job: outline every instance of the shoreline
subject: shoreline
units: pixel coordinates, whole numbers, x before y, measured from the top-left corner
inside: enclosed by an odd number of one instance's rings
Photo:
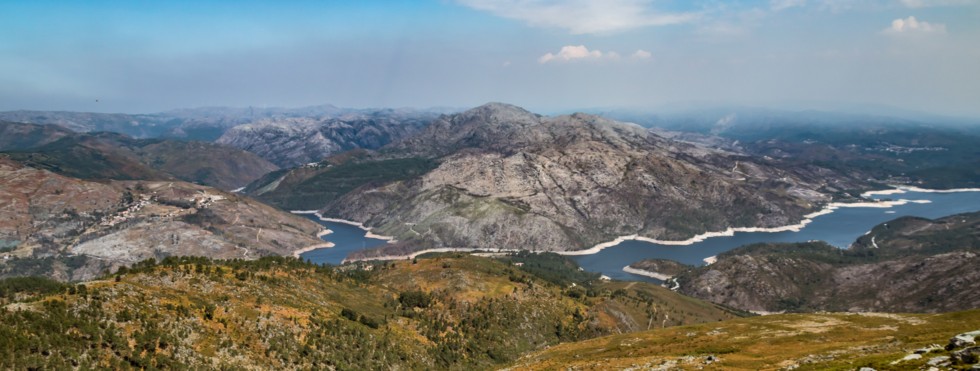
[[[633,268],[626,266],[622,270],[627,273],[639,275],[653,278],[658,279],[662,281],[665,281],[673,277],[673,276],[668,275],[656,272]]]
[[[331,242],[325,242],[325,243],[313,245],[297,250],[293,251],[293,257],[299,259],[301,254],[312,251],[317,249],[326,248],[330,248],[335,246],[335,244]]]
[[[816,217],[830,214],[843,207],[856,207],[889,208],[910,203],[931,203],[931,200],[914,200],[900,199],[891,201],[844,203],[833,202],[829,203],[819,210],[803,216],[803,220],[798,223],[784,226],[766,228],[756,227],[744,227],[728,228],[724,231],[708,232],[680,241],[665,241],[636,235],[620,236],[613,240],[597,244],[588,249],[571,251],[549,251],[557,254],[569,256],[588,255],[595,254],[606,248],[614,246],[626,241],[633,240],[672,246],[685,246],[700,242],[712,237],[720,237],[733,236],[735,232],[762,232],[773,233],[789,231],[798,232],[804,228]],[[368,258],[349,259],[345,258],[342,263],[372,260],[400,260],[411,259],[419,255],[431,252],[470,252],[482,249],[464,248],[439,248],[418,251],[405,255],[385,255]],[[901,186],[891,190],[869,191],[861,194],[862,198],[872,195],[885,195],[912,192],[935,193],[980,192],[980,188],[970,188],[943,190],[934,190]],[[347,224],[356,226],[368,232],[364,237],[386,240],[390,243],[398,242],[393,237],[376,235],[370,232],[371,228],[365,226],[361,223],[346,220],[331,218],[323,218],[316,209],[306,211],[290,211],[295,214],[315,214],[320,220]],[[712,256],[704,259],[706,265],[716,262],[716,257]],[[502,252],[516,252],[519,250],[498,250]]]
[[[861,194],[862,197],[867,197],[873,195],[882,195],[901,194],[909,192],[934,193],[947,193],[970,192],[980,192],[980,188],[962,188],[942,190],[938,189],[926,189],[913,186],[897,186],[893,189],[876,191],[869,191]]]
[[[606,248],[614,246],[626,241],[633,240],[672,246],[685,246],[700,242],[712,237],[733,237],[735,232],[761,232],[772,233],[789,231],[799,232],[816,217],[829,214],[842,207],[859,207],[888,208],[913,203],[931,203],[931,200],[911,200],[901,199],[894,201],[862,202],[856,203],[830,203],[820,210],[803,216],[803,220],[798,223],[784,226],[767,228],[757,227],[729,227],[724,231],[703,233],[685,240],[661,240],[635,235],[622,236],[610,241],[598,244],[588,249],[582,250],[555,252],[559,254],[572,256],[595,254]]]
[[[405,260],[414,258],[419,255],[434,252],[469,252],[485,250],[487,249],[467,248],[439,248],[435,249],[430,249],[417,251],[406,255],[384,255],[376,257],[356,258],[352,259],[348,258],[343,259],[342,264],[361,261],[380,260],[384,261]],[[503,250],[492,251],[488,253],[505,253],[518,252],[518,250],[511,250],[501,249]]]
[[[370,227],[366,227],[361,223],[347,220],[332,218],[325,218],[316,210],[295,210],[290,212],[294,214],[313,214],[322,221],[341,223],[355,226],[367,232],[365,235],[366,238],[378,239],[387,241],[387,243],[394,243],[399,242],[392,236],[388,236],[378,235],[371,232],[372,228]]]

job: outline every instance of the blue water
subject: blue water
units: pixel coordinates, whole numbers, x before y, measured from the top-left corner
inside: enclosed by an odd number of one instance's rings
[[[366,231],[356,226],[349,224],[323,221],[313,214],[302,214],[310,219],[325,226],[333,232],[321,237],[324,240],[334,243],[335,247],[327,248],[317,249],[301,254],[300,257],[304,259],[308,259],[317,264],[325,263],[334,264],[340,264],[346,258],[347,254],[352,251],[380,246],[387,243],[385,240],[366,238]]]
[[[704,241],[684,246],[663,245],[639,241],[627,241],[591,255],[569,256],[587,270],[599,272],[614,279],[660,283],[661,281],[648,277],[625,273],[622,268],[636,261],[651,258],[669,259],[692,265],[704,265],[704,259],[743,245],[760,242],[803,242],[811,240],[821,240],[838,247],[846,247],[878,224],[906,215],[930,218],[938,218],[960,213],[980,211],[980,192],[933,193],[908,192],[903,194],[897,194],[874,197],[883,198],[933,201],[925,204],[909,203],[889,208],[840,208],[829,214],[816,217],[799,232],[737,232],[732,236],[708,238]],[[386,241],[364,237],[366,232],[357,227],[345,224],[320,221],[317,217],[310,215],[311,219],[326,226],[335,232],[322,237],[337,245],[332,248],[314,250],[300,255],[317,263],[325,262],[339,264],[350,251],[383,245]]]

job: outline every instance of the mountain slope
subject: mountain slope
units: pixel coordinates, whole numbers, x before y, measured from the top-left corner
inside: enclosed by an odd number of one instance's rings
[[[322,230],[321,226],[308,220],[231,193],[212,188],[175,181],[155,182],[116,181],[105,183],[80,180],[29,167],[8,159],[0,159],[0,248],[13,259],[0,261],[0,277],[41,275],[64,281],[90,279],[105,269],[134,263],[151,257],[159,259],[173,255],[192,255],[226,258],[252,259],[267,255],[291,255],[296,251],[325,244],[314,235]]]
[[[122,134],[103,132],[87,134],[77,134],[64,131],[51,130],[57,126],[5,123],[5,131],[16,131],[17,137],[0,146],[0,151],[5,151],[13,159],[70,176],[87,179],[154,180],[181,179],[226,189],[240,188],[264,174],[279,168],[251,153],[230,146],[195,141],[190,142],[156,139],[135,139]],[[30,144],[38,144],[29,148]]]
[[[57,125],[29,125],[18,123],[4,121],[0,121],[0,150],[14,150],[23,149],[40,146],[57,140],[63,137],[70,136],[73,132]]]
[[[829,313],[813,314],[791,314],[755,317],[702,325],[677,327],[604,337],[580,342],[563,344],[530,354],[511,363],[507,370],[690,370],[694,369],[715,370],[925,370],[943,364],[944,369],[968,369],[977,361],[963,362],[971,350],[975,352],[980,350],[963,346],[943,349],[951,337],[980,328],[980,310],[942,314]]]
[[[980,213],[969,213],[932,220],[922,218],[904,217],[878,225],[867,235],[860,238],[845,251],[820,242],[792,244],[788,243],[758,244],[741,247],[719,255],[717,263],[692,269],[674,277],[681,286],[678,291],[690,296],[746,310],[761,311],[823,311],[942,312],[975,309],[980,301],[980,292],[971,288],[980,285],[980,275],[975,268],[980,262],[977,254],[980,249]]]
[[[830,198],[814,190],[830,183],[845,188],[860,188],[862,183],[817,166],[780,167],[748,157],[703,149],[658,137],[635,125],[617,122],[593,115],[577,114],[552,118],[540,116],[510,105],[491,103],[454,116],[437,118],[417,135],[379,149],[377,158],[436,158],[440,166],[420,177],[409,180],[366,185],[339,198],[320,210],[324,216],[355,220],[403,242],[372,251],[354,253],[351,258],[391,255],[396,256],[422,249],[437,247],[562,251],[581,250],[626,234],[664,240],[682,240],[707,231],[722,231],[729,227],[775,227],[794,223]]]
[[[320,369],[467,370],[493,368],[533,349],[544,349],[559,343],[617,333],[631,317],[606,307],[617,300],[606,296],[572,298],[566,290],[500,262],[472,256],[449,254],[430,259],[386,263],[368,271],[342,271],[353,267],[326,268],[289,258],[265,258],[254,261],[215,261],[199,258],[166,258],[161,261],[145,261],[117,273],[117,278],[91,282],[31,298],[22,296],[23,302],[8,304],[12,298],[1,298],[7,310],[0,312],[0,335],[14,341],[0,340],[0,367],[18,369],[33,367],[53,368],[72,361],[89,368],[113,368],[118,366],[200,369]],[[732,316],[710,304],[686,299],[709,309],[706,318],[689,318],[691,323],[712,322]],[[676,302],[679,295],[669,292],[649,297],[661,308],[688,305]],[[18,335],[29,331],[38,337],[32,343]]]
[[[377,149],[396,140],[410,136],[438,115],[424,111],[404,110],[379,110],[365,113],[350,113],[334,118],[315,118],[309,117],[266,120],[246,125],[238,126],[227,131],[217,142],[233,146],[256,154],[282,167],[293,167],[319,161],[331,155],[341,153],[358,148],[369,149]]]

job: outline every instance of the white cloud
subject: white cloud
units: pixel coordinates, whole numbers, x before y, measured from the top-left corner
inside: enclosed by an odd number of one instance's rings
[[[633,58],[642,59],[647,59],[651,58],[651,53],[641,50],[637,50],[632,56]]]
[[[505,61],[502,65],[502,67],[506,67],[510,65],[512,63],[509,61]]]
[[[893,21],[891,26],[881,32],[888,34],[926,33],[946,33],[946,29],[944,24],[935,24],[927,22],[921,22],[916,20],[914,16],[911,16],[906,19],[897,19]]]
[[[489,12],[497,16],[525,21],[532,27],[550,27],[566,29],[573,34],[609,33],[647,26],[655,26],[688,23],[698,18],[698,13],[666,13],[658,12],[650,8],[649,4],[653,0],[569,0],[565,1],[547,0],[456,0],[461,4],[475,9]]]
[[[545,63],[552,60],[562,60],[566,61],[574,59],[587,58],[599,58],[604,55],[598,50],[589,51],[583,44],[579,46],[568,46],[562,47],[561,51],[557,54],[549,53],[537,59],[539,63]],[[618,54],[612,53],[612,54],[618,57]]]
[[[899,0],[899,3],[904,6],[911,8],[931,7],[936,6],[954,6],[975,4],[977,2],[974,0]]]
[[[785,9],[791,7],[798,6],[802,7],[806,5],[806,0],[771,0],[770,3],[771,8],[773,11],[777,11]]]

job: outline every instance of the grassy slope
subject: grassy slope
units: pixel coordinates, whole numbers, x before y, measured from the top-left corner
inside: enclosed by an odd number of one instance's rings
[[[937,350],[920,360],[889,364],[908,355],[910,351],[934,344],[946,345],[952,335],[980,328],[980,310],[944,314],[790,314],[748,318],[709,324],[678,327],[612,336],[556,346],[516,362],[511,369],[532,370],[553,370],[574,368],[578,370],[607,370],[643,366],[638,369],[691,369],[702,367],[707,370],[773,370],[792,365],[799,365],[798,370],[855,370],[865,366],[881,370],[919,370],[929,358],[949,354],[944,350]],[[720,361],[706,363],[708,355],[720,357]]]
[[[119,280],[92,281],[73,294],[57,294],[34,302],[9,304],[0,313],[0,339],[0,358],[0,368],[45,367],[54,368],[70,359],[90,368],[167,367],[178,369],[209,369],[218,364],[226,368],[309,369],[332,366],[338,369],[478,369],[498,366],[527,351],[616,332],[617,320],[599,309],[609,298],[572,298],[563,294],[563,289],[494,260],[464,255],[446,255],[433,259],[397,262],[351,275],[286,258],[270,258],[249,262],[224,262],[220,271],[203,259],[178,261],[139,269],[120,276]],[[398,295],[410,289],[431,292],[432,303],[423,309],[399,306]],[[358,323],[340,315],[347,308],[366,318]],[[372,329],[371,321],[381,325]]]

